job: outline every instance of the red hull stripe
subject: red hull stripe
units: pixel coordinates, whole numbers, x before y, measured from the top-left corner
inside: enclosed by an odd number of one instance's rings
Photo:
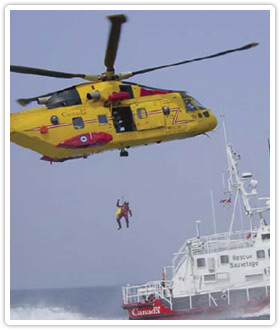
[[[248,308],[248,312],[250,312],[250,307],[254,308],[256,306],[263,307],[267,306],[270,302],[270,297],[269,296],[255,300],[249,301],[245,301],[241,303],[228,305],[214,306],[206,308],[194,309],[174,311],[169,309],[163,305],[162,305],[160,300],[156,300],[156,306],[163,307],[163,312],[159,314],[132,316],[132,312],[129,308],[129,319],[132,320],[156,319],[182,319],[199,318],[200,315],[210,314],[213,315],[217,315],[228,310],[232,311],[233,310],[242,307]],[[133,307],[140,311],[146,309],[139,306],[135,306],[135,303]]]

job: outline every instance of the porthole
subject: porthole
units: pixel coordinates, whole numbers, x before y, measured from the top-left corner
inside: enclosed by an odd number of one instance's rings
[[[51,116],[50,120],[53,125],[58,125],[59,123],[58,117],[54,115],[52,116]]]
[[[162,110],[164,114],[165,115],[169,115],[170,113],[170,108],[166,107],[163,107]]]

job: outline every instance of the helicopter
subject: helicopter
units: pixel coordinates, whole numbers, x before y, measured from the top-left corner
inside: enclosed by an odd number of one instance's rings
[[[128,156],[128,149],[132,147],[188,138],[203,134],[213,130],[217,124],[217,120],[210,110],[193,97],[184,91],[162,89],[138,84],[125,80],[134,76],[166,68],[213,58],[240,51],[247,50],[258,45],[258,42],[206,56],[131,72],[115,73],[114,65],[116,58],[122,26],[127,20],[126,16],[122,14],[108,16],[111,25],[104,62],[107,71],[101,74],[81,74],[62,72],[30,67],[11,65],[9,70],[16,73],[37,75],[64,79],[79,78],[88,81],[65,89],[34,97],[18,99],[19,104],[25,106],[34,101],[43,106],[11,114],[10,119],[10,138],[12,142],[41,154],[41,159],[50,162],[62,162],[73,159],[86,158],[91,154],[95,154],[108,150],[118,149],[122,157]]]

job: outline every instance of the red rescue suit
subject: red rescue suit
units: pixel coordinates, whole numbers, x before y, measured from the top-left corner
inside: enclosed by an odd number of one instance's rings
[[[119,204],[119,199],[117,202],[117,207],[121,209],[120,213],[118,215],[116,220],[117,220],[119,226],[118,230],[122,228],[121,226],[121,222],[120,221],[123,216],[125,219],[127,228],[129,228],[129,224],[128,213],[131,217],[132,215],[132,213],[129,207],[129,204],[126,202],[122,205]]]

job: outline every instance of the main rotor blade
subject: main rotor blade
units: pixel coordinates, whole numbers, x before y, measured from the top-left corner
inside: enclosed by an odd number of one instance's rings
[[[122,81],[123,84],[133,85],[138,86],[152,90],[157,90],[169,92],[172,92],[185,93],[185,91],[173,90],[169,89],[165,89],[157,87],[153,87],[145,85],[132,82],[128,81]]]
[[[38,96],[27,98],[25,98],[17,99],[17,101],[21,106],[25,106],[34,101],[38,101],[38,99],[48,97],[54,94],[56,92],[51,92],[53,93],[50,93]]]
[[[85,79],[87,75],[83,74],[77,74],[61,72],[48,70],[30,67],[21,66],[17,66],[11,65],[10,67],[10,71],[13,72],[27,74],[39,75],[44,76],[59,78],[81,78]]]
[[[132,76],[149,72],[165,68],[174,66],[178,66],[180,65],[189,63],[203,60],[221,56],[231,53],[239,51],[241,51],[249,49],[258,45],[258,43],[252,43],[242,47],[224,51],[203,57],[193,59],[189,60],[186,60],[171,64],[167,65],[164,65],[156,67],[149,68],[137,71],[132,72]]]
[[[124,15],[120,14],[121,15],[112,15],[108,16],[108,17],[112,24],[107,46],[105,58],[104,63],[107,69],[107,72],[114,73],[114,65],[116,57],[119,41],[121,29],[121,25],[127,21],[126,17]]]

